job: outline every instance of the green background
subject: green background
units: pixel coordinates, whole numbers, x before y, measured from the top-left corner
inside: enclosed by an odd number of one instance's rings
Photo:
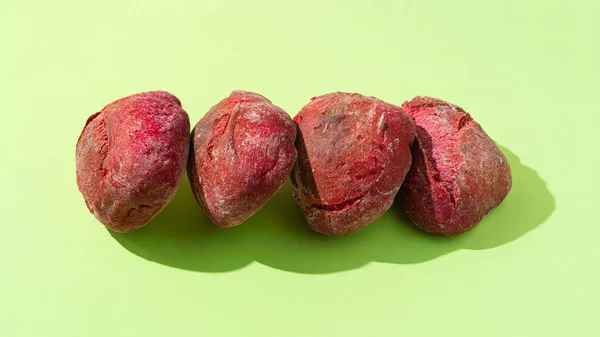
[[[292,1],[4,1],[0,7],[0,80],[2,128],[0,135],[0,336],[475,336],[498,337],[553,336],[600,336],[600,274],[598,154],[600,27],[598,1]],[[128,235],[109,233],[87,210],[75,184],[75,143],[87,117],[118,97],[159,88],[178,95],[194,124],[209,108],[235,89],[256,90],[293,115],[313,96],[333,91],[361,92],[397,104],[418,94],[439,97],[465,107],[501,147],[512,165],[515,186],[505,202],[470,233],[454,238],[436,237],[415,229],[395,206],[368,228],[346,237],[330,238],[311,233],[292,199],[289,184],[244,225],[225,231],[210,224],[194,201],[185,181],[172,204],[146,227]]]

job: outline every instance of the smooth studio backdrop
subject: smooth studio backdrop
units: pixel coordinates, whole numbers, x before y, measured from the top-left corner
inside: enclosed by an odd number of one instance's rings
[[[600,91],[599,3],[595,1],[189,1],[4,1],[0,7],[0,154],[0,336],[145,336],[384,336],[599,337],[600,223],[597,216]],[[514,186],[506,201],[471,232],[455,238],[435,237],[415,228],[396,206],[367,228],[347,237],[331,238],[311,233],[292,199],[289,183],[247,223],[227,231],[211,224],[194,201],[185,179],[172,203],[146,227],[127,235],[108,232],[87,210],[75,183],[75,144],[87,117],[114,99],[158,88],[179,96],[194,125],[208,109],[235,89],[258,91],[293,116],[311,97],[334,91],[360,92],[398,105],[418,94],[440,97],[464,107],[498,143],[513,168]]]

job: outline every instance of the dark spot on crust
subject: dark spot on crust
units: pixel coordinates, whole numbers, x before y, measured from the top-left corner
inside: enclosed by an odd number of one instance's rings
[[[457,131],[462,129],[467,123],[472,121],[472,120],[471,116],[467,113],[468,114],[463,115],[460,119],[458,124]],[[461,108],[460,110],[462,110]]]

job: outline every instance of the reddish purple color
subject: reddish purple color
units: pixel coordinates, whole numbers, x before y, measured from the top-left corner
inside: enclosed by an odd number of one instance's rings
[[[415,136],[415,127],[411,119],[400,107],[386,103],[376,98],[353,94],[337,92],[314,98],[294,118],[299,132],[296,144],[298,151],[298,160],[291,175],[295,199],[302,209],[306,219],[313,230],[326,235],[345,235],[364,227],[377,219],[392,205],[394,197],[403,181],[411,162],[410,146]]]
[[[231,227],[242,223],[257,211],[280,189],[290,172],[296,159],[294,144],[296,133],[295,125],[288,114],[259,94],[242,91],[234,91],[231,95],[214,106],[197,124],[192,132],[192,148],[188,166],[188,176],[195,198],[210,219],[216,224],[222,227]]]
[[[146,224],[171,201],[184,173],[189,147],[189,118],[176,97],[164,91],[153,91],[125,97],[109,104],[88,119],[77,143],[76,156],[77,184],[91,213],[108,228],[116,232],[130,232]]]
[[[443,235],[457,235],[472,229],[490,211],[501,203],[510,190],[512,182],[509,164],[505,157],[495,144],[477,123],[460,107],[435,98],[427,97],[417,97],[403,104],[403,109],[414,118],[417,129],[417,140],[412,147],[413,164],[397,197],[398,201],[412,221],[421,228],[431,233]]]

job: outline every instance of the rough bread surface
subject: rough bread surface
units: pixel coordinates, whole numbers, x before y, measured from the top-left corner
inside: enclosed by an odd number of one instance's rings
[[[176,97],[165,91],[152,91],[125,97],[107,105],[99,112],[89,117],[78,140],[76,148],[76,164],[77,184],[91,213],[108,228],[117,232],[130,232],[146,224],[172,200],[184,173],[189,149],[189,118]]]
[[[512,183],[510,167],[505,157],[492,140],[474,120],[462,108],[439,99],[428,97],[416,97],[403,104],[403,109],[414,118],[417,129],[417,139],[412,147],[413,164],[397,197],[398,202],[404,209],[408,216],[417,226],[431,233],[443,235],[457,235],[472,229],[489,212],[501,203],[508,193]]]
[[[235,91],[212,108],[197,124],[192,132],[191,153],[188,165],[188,176],[195,198],[210,219],[216,224],[222,227],[231,227],[242,223],[262,207],[280,188],[288,177],[296,159],[294,144],[296,133],[295,125],[288,114],[259,94],[243,91]]]
[[[373,222],[391,206],[409,168],[411,163],[410,145],[415,137],[415,127],[411,119],[400,107],[386,103],[376,98],[354,94],[337,92],[313,98],[294,118],[298,128],[298,137],[296,143],[298,151],[298,159],[291,176],[295,200],[300,206],[309,225],[317,232],[328,235],[343,235],[351,233]]]

